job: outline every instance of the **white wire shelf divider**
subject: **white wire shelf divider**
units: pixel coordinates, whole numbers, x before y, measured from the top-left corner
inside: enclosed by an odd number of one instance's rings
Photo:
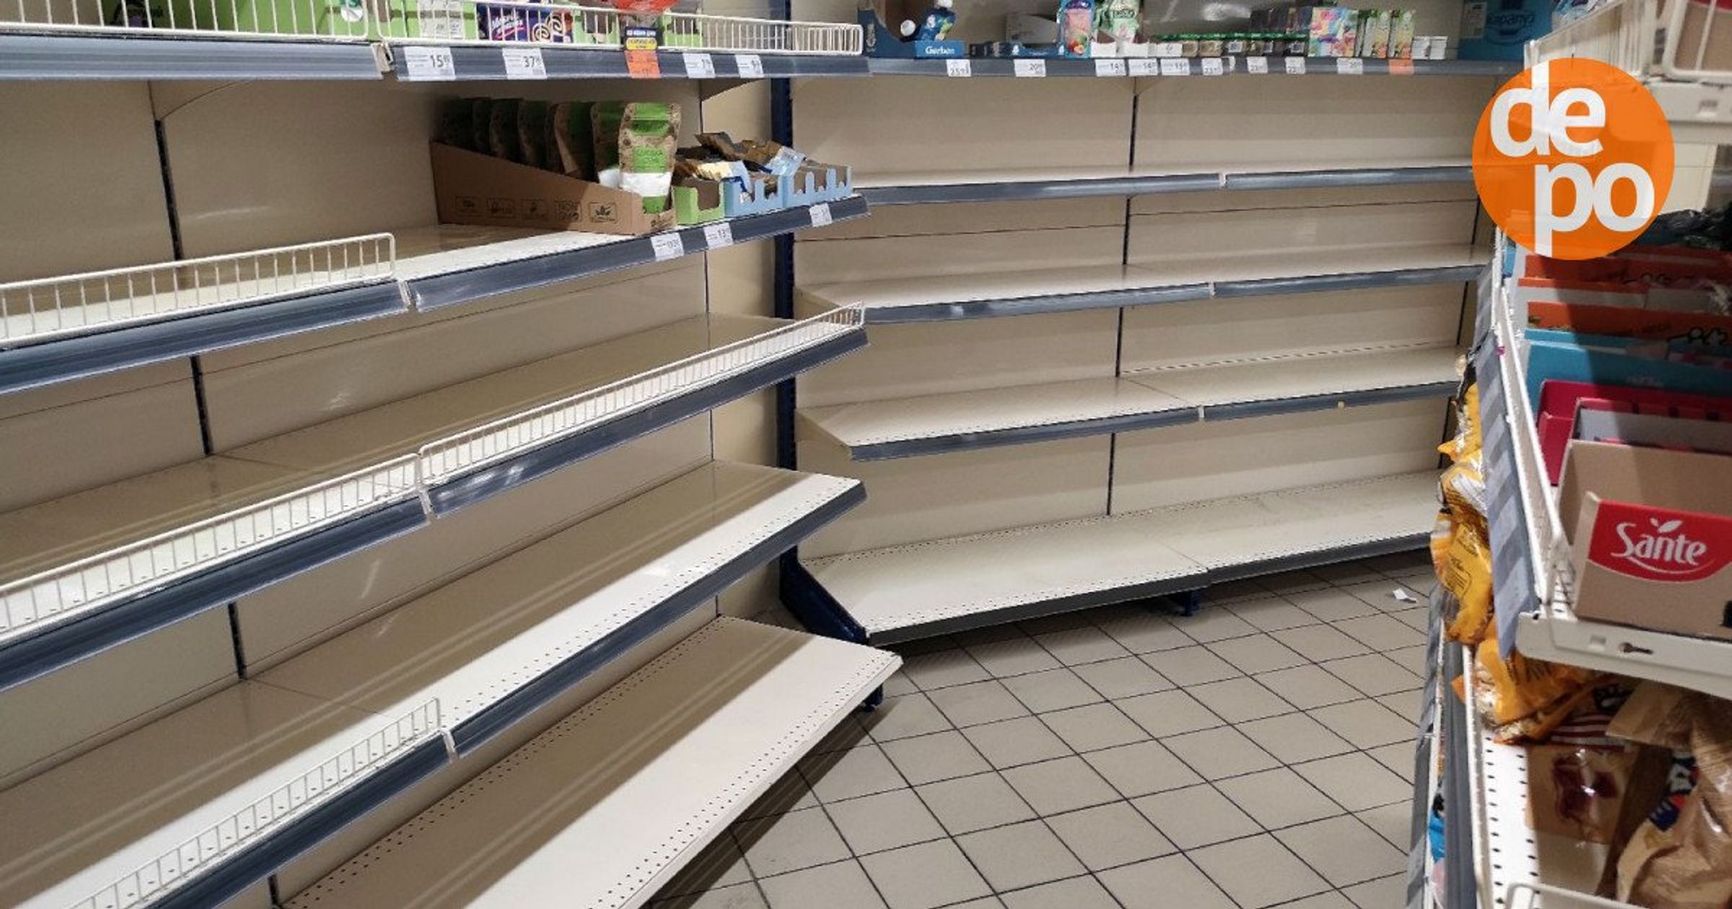
[[[1718,8],[1689,3],[1662,4],[1659,0],[1615,0],[1528,43],[1525,60],[1529,67],[1553,59],[1580,57],[1601,60],[1644,80],[1670,121],[1677,141],[1697,143],[1732,143],[1732,26],[1720,26]]]
[[[165,904],[171,893],[196,888],[202,877],[215,874],[220,866],[302,819],[416,747],[442,738],[440,702],[435,699],[423,704],[232,815],[221,820],[75,905],[71,909],[124,909]],[[214,882],[222,896],[233,893],[234,882]],[[182,903],[194,904],[201,894]],[[260,876],[248,872],[248,880]]]
[[[217,256],[0,284],[0,394],[320,327],[405,311],[408,301],[396,281],[396,244],[392,235],[383,233]]]
[[[616,51],[623,48],[623,28],[633,17],[614,8],[564,3],[521,2],[517,0],[409,0],[400,7],[374,5],[373,10],[379,33],[395,44],[452,44],[509,47],[526,45]],[[858,24],[761,19],[669,11],[661,16],[663,50],[735,53],[800,54],[857,56],[862,52],[863,30]]]
[[[429,869],[467,867],[487,883],[466,897],[471,906],[579,905],[596,909],[641,907],[894,672],[901,660],[892,653],[773,626],[724,617],[714,619],[311,886],[284,901],[290,909],[330,906],[411,906],[437,902],[450,885]],[[509,833],[523,828],[526,810],[539,824],[533,843]]]
[[[155,591],[395,503],[416,499],[419,489],[416,459],[406,455],[354,472],[326,480],[236,510],[121,545],[96,554],[6,583],[0,590],[0,648],[132,598]]]
[[[1253,73],[1246,62],[1258,55],[1243,57],[1187,58],[1188,68],[1182,72],[1159,73],[1157,58],[1108,57],[1087,59],[1041,58],[1038,72],[1045,77],[1214,78],[1224,76],[1280,77],[1339,74],[1342,58],[1304,58],[1304,66],[1289,70],[1284,56],[1263,56],[1263,70]],[[1362,76],[1392,75],[1397,77],[1440,75],[1515,75],[1521,66],[1503,61],[1440,60],[1347,58]],[[867,61],[873,75],[931,76],[948,77],[952,75],[944,59],[874,58]],[[1013,77],[1030,75],[1026,67],[1030,58],[969,58],[969,77]],[[1220,62],[1219,72],[1214,71],[1214,62]]]
[[[264,39],[288,39],[313,42],[367,42],[371,36],[370,21],[361,3],[344,0],[179,0],[161,5],[144,2],[105,3],[100,0],[63,0],[54,3],[41,0],[5,0],[0,3],[0,31],[139,37],[183,37],[255,40]]]
[[[1648,678],[1732,698],[1732,643],[1577,618],[1573,608],[1573,560],[1554,494],[1543,470],[1535,418],[1527,399],[1526,345],[1500,274],[1494,278],[1490,324],[1495,338],[1481,350],[1480,371],[1482,422],[1487,441],[1488,519],[1492,536],[1495,602],[1518,604],[1523,616],[1516,626],[1516,646],[1524,655],[1642,678]],[[1498,493],[1513,483],[1512,493]],[[1499,387],[1487,394],[1491,381]]]
[[[435,508],[457,507],[436,489],[458,479],[638,415],[646,415],[659,406],[686,398],[678,413],[683,416],[783,378],[788,369],[802,370],[864,344],[864,314],[857,308],[848,306],[687,357],[627,378],[426,443],[417,452],[422,478],[430,488]],[[528,469],[534,475],[573,460],[577,453],[563,452],[546,469]],[[695,396],[707,389],[718,389],[715,401]],[[513,479],[525,476],[525,470],[513,469]],[[801,354],[814,353],[818,359],[802,360]],[[670,415],[657,420],[658,426],[672,420]],[[766,369],[774,370],[774,376],[763,375]]]

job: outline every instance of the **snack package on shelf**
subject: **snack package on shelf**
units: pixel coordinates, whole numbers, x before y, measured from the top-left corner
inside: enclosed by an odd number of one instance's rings
[[[644,211],[657,212],[666,211],[672,187],[673,168],[681,115],[676,104],[635,102],[625,106],[618,133],[620,176],[620,188],[643,197]]]
[[[1507,661],[1499,656],[1495,634],[1489,633],[1476,647],[1476,709],[1492,729],[1493,739],[1503,744],[1544,743],[1579,710],[1594,703],[1592,686],[1605,682],[1604,676],[1576,667],[1529,659],[1514,651]],[[1465,686],[1458,680],[1457,694],[1464,695]]]
[[[1732,768],[1732,702],[1651,681],[1642,682],[1608,727],[1609,734],[1669,751],[1675,755],[1664,790],[1647,819],[1638,826],[1616,861],[1615,897],[1646,909],[1721,909],[1732,904]]]
[[[1457,434],[1438,448],[1452,462],[1439,479],[1443,505],[1429,541],[1434,567],[1446,597],[1444,606],[1445,634],[1452,639],[1473,646],[1485,637],[1492,620],[1489,549],[1485,510],[1485,487],[1482,473],[1477,384],[1469,386],[1457,411]]]

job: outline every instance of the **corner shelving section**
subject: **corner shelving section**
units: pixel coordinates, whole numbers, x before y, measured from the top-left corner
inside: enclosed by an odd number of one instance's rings
[[[846,310],[796,323],[753,317],[697,317],[388,404],[187,464],[0,515],[7,539],[29,540],[32,548],[5,565],[0,600],[5,609],[0,630],[0,690],[417,527],[436,516],[493,495],[803,371],[865,344],[859,312]]]

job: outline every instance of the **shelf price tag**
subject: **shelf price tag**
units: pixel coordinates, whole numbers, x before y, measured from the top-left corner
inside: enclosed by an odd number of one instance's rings
[[[676,230],[670,232],[652,235],[650,239],[655,261],[665,261],[685,256],[685,251],[681,235]]]
[[[1201,70],[1203,75],[1208,76],[1217,76],[1224,75],[1225,71],[1224,61],[1220,58],[1206,58],[1201,61]]]
[[[1392,75],[1412,75],[1414,72],[1414,61],[1410,58],[1393,58],[1388,60],[1388,73]]]
[[[1336,63],[1336,70],[1338,74],[1349,75],[1362,75],[1364,71],[1364,60],[1359,58],[1337,58]]]
[[[408,46],[403,48],[406,67],[406,78],[411,81],[455,81],[456,75],[454,61],[449,48],[426,46]]]
[[[1187,76],[1191,74],[1190,58],[1162,58],[1159,62],[1159,73],[1163,76]]]
[[[1039,78],[1047,76],[1046,61],[1042,59],[1016,59],[1012,62],[1015,77]]]
[[[526,48],[502,48],[501,52],[506,79],[511,80],[545,80],[547,76],[544,59],[540,48],[536,47]]]
[[[703,226],[703,232],[707,248],[714,250],[724,248],[734,244],[730,221],[723,220]]]
[[[759,54],[736,54],[734,58],[739,75],[743,78],[764,78],[765,74],[763,63]]]
[[[958,58],[949,58],[945,60],[947,77],[954,77],[963,78],[972,77],[971,60]]]
[[[692,52],[682,54],[685,73],[688,78],[697,79],[713,78],[717,75],[713,57],[708,53]]]
[[[654,27],[633,25],[622,27],[622,33],[628,76],[632,78],[659,79],[661,75],[659,58],[657,53],[658,43],[657,31]]]
[[[1149,76],[1156,75],[1160,69],[1160,61],[1153,58],[1132,58],[1127,61],[1129,74],[1133,76]]]
[[[1285,72],[1290,75],[1306,75],[1306,58],[1293,56],[1289,56],[1284,59]]]
[[[833,217],[828,203],[821,203],[810,206],[809,213],[812,227],[824,227],[833,223]]]
[[[1094,60],[1095,72],[1096,77],[1124,77],[1127,73],[1126,62],[1121,59],[1098,58]]]
[[[1260,75],[1269,73],[1268,58],[1264,56],[1252,56],[1246,58],[1246,68],[1248,73]]]

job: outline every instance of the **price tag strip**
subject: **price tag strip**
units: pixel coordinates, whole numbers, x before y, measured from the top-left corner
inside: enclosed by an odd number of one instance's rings
[[[655,234],[650,237],[655,261],[665,261],[685,256],[685,251],[682,238],[676,230],[671,232]]]
[[[1191,74],[1190,58],[1161,58],[1159,62],[1159,74],[1163,76],[1187,76]]]
[[[682,55],[686,77],[696,79],[715,78],[716,70],[713,58],[709,53],[695,52],[687,52]]]
[[[1129,74],[1138,77],[1156,75],[1160,70],[1160,61],[1153,58],[1132,58],[1127,61]]]
[[[404,55],[406,73],[405,78],[410,81],[456,81],[455,65],[450,49],[445,47],[421,46],[417,45],[400,48]]]
[[[1094,61],[1095,73],[1096,77],[1124,77],[1127,73],[1126,60],[1119,59],[1097,58]]]
[[[1362,75],[1364,71],[1364,60],[1359,58],[1337,58],[1336,63],[1336,70],[1338,74],[1349,75]]]
[[[1306,75],[1306,58],[1302,57],[1289,56],[1284,59],[1285,72],[1290,75]]]
[[[812,227],[826,227],[833,223],[833,217],[828,203],[821,203],[810,206],[809,211]]]
[[[547,76],[544,58],[540,47],[502,48],[501,53],[507,80],[545,80]]]
[[[1258,75],[1269,73],[1268,58],[1264,56],[1252,56],[1246,58],[1246,69],[1248,73]]]
[[[705,225],[703,231],[707,248],[714,250],[724,248],[734,244],[730,222],[724,220]]]
[[[1015,77],[1036,78],[1041,78],[1047,75],[1045,59],[1028,59],[1020,58],[1013,61],[1013,68]]]
[[[950,58],[945,60],[947,77],[967,78],[972,76],[971,63],[968,59]]]
[[[740,77],[755,79],[765,77],[765,71],[761,57],[757,54],[734,54],[736,67]]]
[[[1201,70],[1203,75],[1208,76],[1217,76],[1224,75],[1226,71],[1224,61],[1220,58],[1204,58],[1201,62]]]

